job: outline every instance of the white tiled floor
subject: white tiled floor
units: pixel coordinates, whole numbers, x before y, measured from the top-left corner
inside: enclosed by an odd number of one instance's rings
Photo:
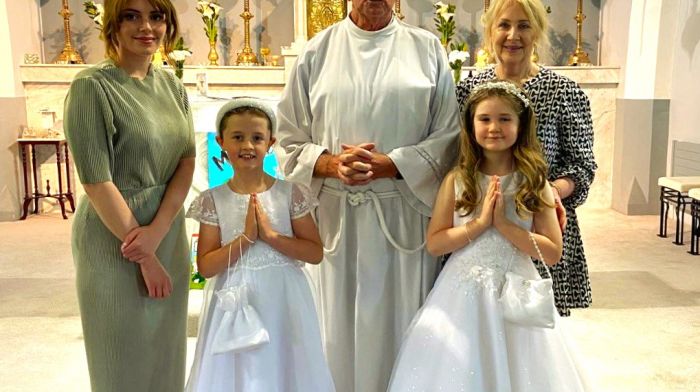
[[[577,343],[580,354],[597,384],[596,390],[613,392],[640,391],[700,391],[700,362],[696,353],[700,347],[700,257],[687,254],[688,246],[674,246],[671,238],[657,238],[658,218],[654,216],[625,216],[610,210],[581,210],[579,214],[590,268],[594,299],[594,308],[578,311],[562,323]],[[0,359],[0,391],[52,391],[89,391],[89,385],[73,278],[74,272],[70,251],[70,221],[63,221],[58,214],[30,217],[27,221],[0,223],[0,343],[4,352]],[[192,358],[195,338],[188,338],[188,361]]]

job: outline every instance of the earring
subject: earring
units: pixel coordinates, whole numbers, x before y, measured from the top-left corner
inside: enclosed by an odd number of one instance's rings
[[[226,151],[222,149],[221,152],[221,161],[229,160],[229,159],[228,155]]]
[[[539,62],[539,58],[537,50],[537,45],[533,45],[533,52],[531,56],[531,62],[533,63],[537,63]]]

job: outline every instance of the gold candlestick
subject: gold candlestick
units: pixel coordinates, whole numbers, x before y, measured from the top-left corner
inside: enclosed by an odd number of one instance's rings
[[[576,48],[573,54],[569,58],[568,65],[590,65],[591,63],[588,56],[586,52],[582,50],[582,24],[586,17],[583,13],[582,8],[582,0],[578,0],[577,11],[577,15],[573,18],[577,21],[577,25]]]
[[[237,65],[258,65],[257,57],[250,47],[250,21],[253,17],[249,10],[249,0],[244,0],[244,12],[240,15],[244,20],[244,47],[240,53],[237,58]]]
[[[401,2],[400,0],[396,0],[394,8],[394,12],[397,17],[401,20],[405,19],[404,18],[404,16],[401,12]]]
[[[73,48],[70,25],[70,18],[73,14],[69,11],[68,0],[62,0],[62,8],[59,14],[63,17],[64,23],[64,48],[54,61],[57,64],[83,64],[84,62],[79,53]]]
[[[477,69],[482,69],[492,62],[490,56],[489,49],[484,45],[482,45],[482,48],[477,51],[476,57],[476,61],[474,65]],[[484,0],[484,14],[487,12],[490,5],[490,0]]]

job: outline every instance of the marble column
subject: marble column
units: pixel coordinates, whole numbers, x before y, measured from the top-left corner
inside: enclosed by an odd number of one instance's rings
[[[295,64],[297,57],[307,40],[307,19],[306,0],[294,0],[294,40],[290,46],[282,47],[281,53],[284,59],[285,75],[284,80],[287,81],[292,68]]]
[[[678,6],[675,0],[664,0],[649,2],[642,0],[633,0],[627,15],[617,15],[622,20],[629,19],[626,64],[624,71],[622,96],[618,96],[616,104],[617,112],[614,148],[612,187],[612,207],[623,214],[658,214],[659,189],[657,183],[658,177],[666,175],[669,143],[669,84],[672,68],[669,42],[676,40],[673,15],[677,15]]]

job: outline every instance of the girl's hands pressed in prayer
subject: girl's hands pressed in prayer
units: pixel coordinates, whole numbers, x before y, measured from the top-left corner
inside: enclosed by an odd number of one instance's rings
[[[505,204],[503,195],[501,191],[500,184],[500,180],[496,181],[495,194],[495,201],[493,215],[493,224],[497,229],[501,227],[509,222],[505,214]]]
[[[499,178],[496,176],[492,176],[489,183],[487,190],[482,202],[481,211],[479,216],[477,219],[478,223],[482,225],[485,229],[493,224],[494,209],[497,196],[497,190],[499,186],[500,182]]]
[[[244,234],[249,241],[253,242],[257,240],[259,232],[258,231],[258,224],[256,214],[256,208],[257,200],[255,194],[250,194],[249,202],[245,221]]]
[[[278,233],[274,230],[267,216],[260,203],[259,204],[256,199],[255,208],[255,214],[257,222],[258,228],[258,232],[260,239],[266,242],[270,243]]]

